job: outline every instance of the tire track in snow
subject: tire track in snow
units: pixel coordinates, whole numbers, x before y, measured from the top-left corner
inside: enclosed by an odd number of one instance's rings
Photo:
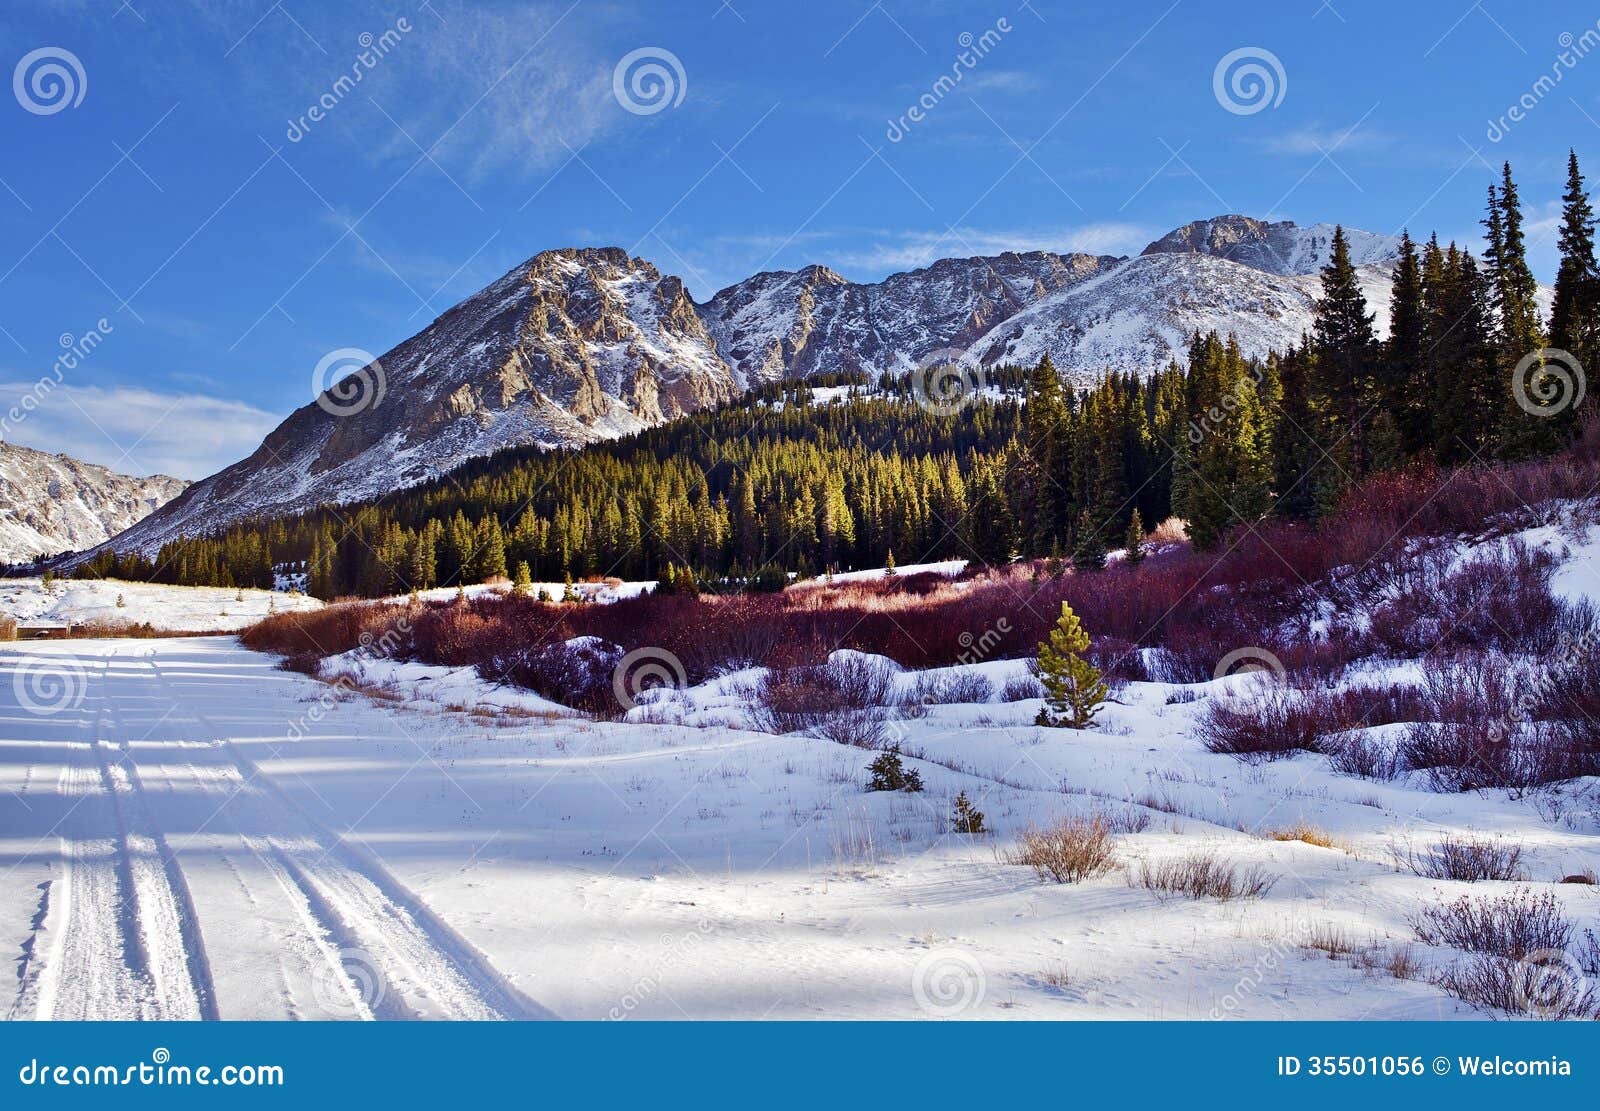
[[[29,947],[30,969],[13,1014],[45,1020],[122,1020],[158,1017],[147,982],[140,974],[125,931],[127,894],[119,867],[113,807],[98,773],[90,764],[98,715],[80,718],[83,737],[68,748],[56,782],[60,798],[73,800],[55,832],[60,857],[36,916]]]
[[[153,1002],[161,1019],[217,1019],[215,993],[190,891],[181,871],[148,806],[127,727],[112,689],[112,657],[107,657],[101,677],[100,710],[92,744],[101,777],[116,812],[119,841],[119,868],[124,882],[124,933],[130,953],[151,986]]]
[[[473,946],[448,926],[391,875],[373,855],[326,829],[286,794],[196,708],[187,703],[153,657],[148,660],[155,678],[205,735],[207,748],[219,758],[196,769],[196,783],[226,796],[220,811],[257,858],[277,875],[296,906],[307,914],[307,931],[320,946],[336,945],[338,953],[324,952],[341,990],[356,994],[351,1007],[361,1017],[404,1018],[515,1019],[555,1017],[507,982]]]

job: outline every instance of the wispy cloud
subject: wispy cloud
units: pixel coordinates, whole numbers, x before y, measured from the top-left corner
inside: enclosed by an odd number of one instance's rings
[[[125,473],[144,476],[158,473],[198,480],[252,453],[281,418],[241,402],[197,395],[163,393],[146,389],[61,385],[40,396],[34,382],[0,382],[0,400],[7,405],[30,395],[40,399],[37,406],[7,427],[8,440],[44,451],[63,453]]]
[[[1350,124],[1342,127],[1307,126],[1270,135],[1258,142],[1262,148],[1274,153],[1290,155],[1320,155],[1326,152],[1350,152],[1377,149],[1387,146],[1392,137],[1374,126]]]

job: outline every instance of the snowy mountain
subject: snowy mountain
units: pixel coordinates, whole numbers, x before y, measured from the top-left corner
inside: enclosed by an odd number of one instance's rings
[[[948,259],[871,284],[851,283],[827,267],[811,266],[796,272],[764,272],[723,290],[699,308],[719,351],[742,381],[749,384],[842,371],[906,371],[932,357],[965,349],[995,326],[1052,293],[1093,277],[1120,262],[1116,257],[1042,252],[1006,253],[997,256]]]
[[[1287,276],[1316,274],[1329,260],[1335,225],[1324,223],[1301,227],[1288,220],[1270,224],[1234,213],[1184,225],[1146,247],[1143,254],[1201,254],[1227,259],[1265,272]],[[1400,251],[1400,237],[1346,228],[1346,237],[1352,262],[1357,266],[1392,263]]]
[[[118,474],[105,467],[0,441],[0,563],[19,563],[68,551],[84,550],[104,543],[177,496],[188,483],[163,475],[142,478]]]
[[[118,546],[151,551],[172,537],[207,530],[254,513],[285,513],[373,496],[442,474],[471,457],[515,445],[568,446],[609,439],[733,398],[739,391],[681,282],[617,248],[556,250],[542,253],[443,314],[422,331],[289,416],[252,456],[198,483],[164,510],[119,538]]]
[[[1193,330],[1233,332],[1252,355],[1297,342],[1307,327],[1333,228],[1226,215],[1176,228],[1135,258],[1034,252],[945,260],[874,283],[853,283],[825,266],[757,274],[696,305],[680,280],[615,247],[544,251],[444,314],[423,330],[287,418],[252,456],[199,483],[117,539],[117,547],[152,551],[174,536],[205,531],[252,514],[278,514],[370,497],[442,474],[470,457],[515,445],[574,446],[620,436],[696,410],[728,402],[752,384],[843,371],[898,371],[938,361],[1033,362],[1048,349],[1063,374],[1083,381],[1111,366],[1149,373],[1182,354]],[[1353,253],[1379,321],[1385,319],[1394,238],[1350,230]]]
[[[1064,376],[1085,382],[1109,367],[1151,372],[1185,355],[1188,339],[1195,331],[1236,335],[1244,354],[1260,356],[1299,341],[1310,329],[1321,280],[1314,274],[1280,275],[1210,254],[1160,252],[1134,257],[1093,279],[1051,295],[992,329],[966,354],[966,361],[983,365],[1037,362],[1047,351]],[[1388,303],[1392,284],[1390,264],[1368,264],[1356,272],[1381,335],[1386,332]]]

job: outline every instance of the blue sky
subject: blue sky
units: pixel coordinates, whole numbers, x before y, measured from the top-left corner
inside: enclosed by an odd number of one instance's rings
[[[334,348],[385,350],[538,250],[567,245],[619,245],[682,277],[698,300],[752,272],[821,262],[862,281],[945,257],[1034,247],[1132,254],[1175,225],[1224,212],[1472,239],[1493,165],[1511,159],[1529,212],[1535,265],[1546,281],[1554,271],[1553,222],[1568,146],[1600,174],[1600,49],[1594,8],[1562,3],[1277,0],[1273,3],[880,0],[605,2],[598,0],[319,4],[308,0],[20,0],[0,14],[12,93],[0,107],[0,391],[7,439],[142,473],[162,470],[194,479],[248,453],[282,416],[311,400],[314,366]],[[673,92],[657,111],[629,111],[613,82],[619,60],[640,49],[662,59]],[[1219,61],[1245,49],[1269,84],[1265,103],[1213,89]],[[45,391],[63,343],[93,333],[98,344]],[[65,101],[28,80],[53,61],[68,87]],[[1523,118],[1490,127],[1524,99]],[[953,90],[935,83],[959,69]]]

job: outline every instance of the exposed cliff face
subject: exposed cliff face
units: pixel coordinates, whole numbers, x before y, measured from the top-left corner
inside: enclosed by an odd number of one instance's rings
[[[63,455],[51,454],[0,441],[0,562],[16,563],[94,547],[125,530],[178,495],[188,483],[167,476],[131,477]]]

